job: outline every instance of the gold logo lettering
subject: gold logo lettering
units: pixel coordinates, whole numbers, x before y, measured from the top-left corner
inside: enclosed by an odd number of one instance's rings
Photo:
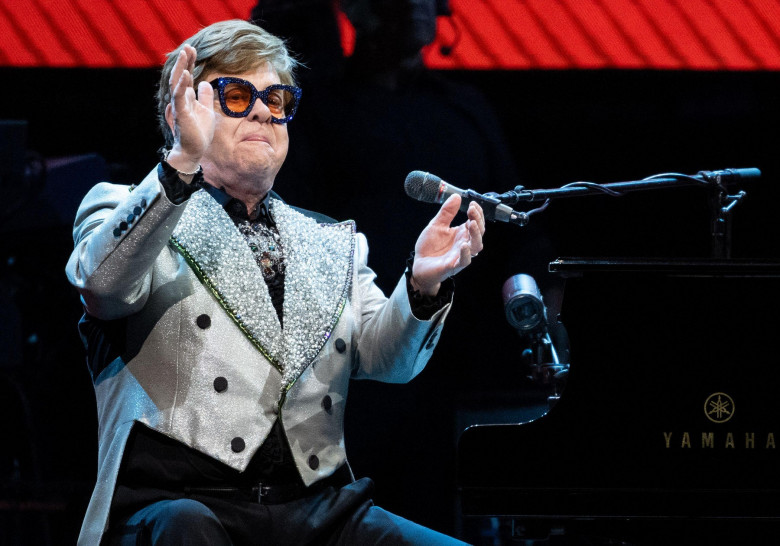
[[[775,432],[747,431],[743,430],[721,431],[717,430],[707,431],[663,431],[665,450],[682,449],[695,450],[699,448],[704,449],[726,449],[737,450],[776,449]],[[732,397],[723,392],[715,392],[708,396],[704,403],[704,414],[710,422],[720,424],[730,421],[735,413],[735,403]],[[701,439],[699,444],[699,434]],[[744,434],[744,444],[742,439]]]

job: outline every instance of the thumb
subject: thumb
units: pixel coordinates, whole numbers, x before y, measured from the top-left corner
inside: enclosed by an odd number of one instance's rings
[[[447,199],[431,222],[433,224],[442,224],[448,226],[450,225],[457,214],[459,210],[461,202],[461,196],[457,194],[453,194]]]

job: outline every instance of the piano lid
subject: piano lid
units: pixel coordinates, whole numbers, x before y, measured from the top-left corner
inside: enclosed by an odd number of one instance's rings
[[[780,263],[772,261],[740,260],[718,260],[691,258],[681,259],[655,258],[597,258],[561,257],[548,264],[548,271],[565,277],[580,276],[586,273],[641,273],[675,275],[710,276],[729,276],[748,277],[761,276],[780,277]]]

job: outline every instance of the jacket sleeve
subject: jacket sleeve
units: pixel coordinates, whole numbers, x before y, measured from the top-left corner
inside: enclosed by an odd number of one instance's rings
[[[167,199],[156,168],[137,186],[133,187],[103,183],[98,184],[87,193],[78,210],[73,233],[75,247],[66,267],[67,277],[80,293],[86,310],[92,316],[106,320],[121,318],[134,313],[142,308],[149,294],[154,262],[164,249],[187,204],[175,205]]]
[[[408,382],[421,372],[429,360],[436,345],[444,321],[452,305],[451,301],[427,320],[421,320],[415,317],[412,311],[406,286],[406,277],[402,276],[390,297],[386,298],[374,282],[376,275],[367,265],[368,248],[365,236],[358,234],[356,257],[357,280],[355,293],[359,299],[359,333],[353,377],[357,379],[372,379],[385,382],[398,383]]]

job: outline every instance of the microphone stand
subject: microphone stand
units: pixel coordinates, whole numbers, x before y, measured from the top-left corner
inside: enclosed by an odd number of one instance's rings
[[[547,330],[542,334],[536,334],[529,337],[529,345],[523,352],[521,358],[529,371],[528,378],[536,383],[551,388],[547,398],[548,410],[552,408],[559,400],[564,389],[570,366],[568,362],[561,362],[557,350]],[[564,353],[568,356],[568,347]],[[559,327],[563,328],[562,323],[558,323]]]
[[[761,172],[757,167],[714,171],[701,171],[695,175],[688,175],[676,173],[665,173],[651,176],[644,179],[603,184],[581,181],[569,183],[559,188],[530,190],[517,185],[515,189],[502,194],[488,193],[486,196],[495,198],[503,204],[513,206],[519,203],[545,201],[541,206],[530,211],[516,213],[518,220],[511,222],[522,226],[527,225],[531,216],[546,209],[552,199],[604,194],[612,196],[620,196],[628,192],[674,187],[700,186],[709,189],[710,195],[711,235],[712,233],[711,252],[712,257],[726,259],[731,258],[731,213],[736,205],[747,195],[744,191],[729,196],[727,186],[736,183],[760,178]]]

